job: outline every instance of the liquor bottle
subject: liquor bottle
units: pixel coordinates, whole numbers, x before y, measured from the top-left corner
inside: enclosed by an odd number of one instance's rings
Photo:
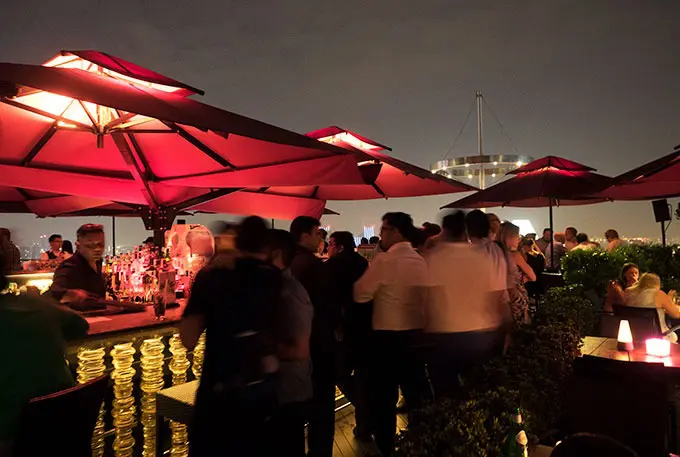
[[[502,457],[528,457],[528,439],[524,430],[521,413],[519,408],[517,408],[515,413],[513,422],[506,438],[503,444],[502,451]]]

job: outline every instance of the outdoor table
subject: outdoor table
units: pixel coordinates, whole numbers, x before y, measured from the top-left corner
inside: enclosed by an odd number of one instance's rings
[[[663,363],[669,373],[680,375],[680,345],[675,344],[671,344],[671,354],[667,357],[659,357],[647,355],[644,341],[635,342],[634,350],[629,352],[625,351],[619,351],[617,348],[617,339],[613,338],[597,337],[588,336],[584,338],[584,343],[580,354],[604,358],[612,360],[636,362]]]

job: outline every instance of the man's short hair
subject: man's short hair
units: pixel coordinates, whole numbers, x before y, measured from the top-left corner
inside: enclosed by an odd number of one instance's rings
[[[77,235],[77,239],[79,239],[92,234],[103,234],[104,230],[103,226],[99,224],[86,224],[79,227],[76,233]]]
[[[567,227],[565,230],[565,234],[570,233],[571,233],[576,236],[578,232],[576,228],[574,227]]]
[[[584,233],[578,233],[576,237],[576,241],[579,243],[588,242],[589,240],[588,235]]]
[[[342,247],[345,252],[353,252],[356,247],[354,236],[350,232],[344,231],[333,232],[329,238],[335,240],[335,244]]]
[[[383,215],[382,220],[392,227],[393,227],[406,239],[410,241],[417,235],[416,232],[417,230],[414,225],[412,217],[408,214],[401,212],[390,212]]]
[[[48,240],[50,243],[56,240],[56,239],[60,239],[63,238],[62,235],[58,234],[52,234],[48,239]]]
[[[425,222],[422,227],[422,229],[425,234],[428,238],[431,237],[439,235],[441,233],[442,229],[438,224],[431,223],[429,222]]]
[[[281,250],[282,260],[284,265],[287,269],[291,264],[295,254],[295,243],[290,232],[278,229],[270,229],[267,244],[267,249],[272,251],[277,250]]]
[[[547,232],[551,232],[552,234],[552,230],[549,228],[544,228],[542,233],[545,234]]]
[[[297,216],[292,222],[290,226],[290,232],[293,238],[295,243],[299,243],[301,239],[303,234],[312,234],[313,229],[320,227],[321,225],[320,221],[314,217],[306,216]]]
[[[372,236],[369,241],[369,244],[373,245],[374,244],[378,244],[380,242],[380,238],[377,236]]]
[[[489,237],[490,227],[489,221],[487,215],[480,210],[473,210],[468,213],[465,218],[465,221],[468,234],[471,238],[481,239]]]
[[[466,214],[460,210],[447,215],[443,218],[442,223],[444,234],[447,238],[457,240],[466,236]]]
[[[269,236],[269,230],[265,222],[262,218],[255,216],[250,216],[243,219],[237,230],[236,245],[238,250],[249,253],[262,253],[266,248]]]

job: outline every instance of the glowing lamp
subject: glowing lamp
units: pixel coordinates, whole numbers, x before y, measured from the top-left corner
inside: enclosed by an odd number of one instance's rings
[[[617,349],[620,351],[630,351],[634,350],[634,347],[632,335],[629,322],[628,320],[621,320],[619,327],[617,341]]]
[[[649,355],[659,357],[666,357],[670,356],[671,344],[669,340],[657,338],[646,340],[646,353]]]

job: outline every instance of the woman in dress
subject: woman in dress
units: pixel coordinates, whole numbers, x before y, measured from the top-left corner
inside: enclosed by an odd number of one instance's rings
[[[624,293],[624,304],[627,306],[645,308],[656,308],[658,314],[661,331],[665,332],[669,330],[666,320],[666,315],[670,315],[674,320],[680,318],[680,307],[674,302],[678,292],[672,290],[667,294],[661,290],[661,282],[658,275],[651,273],[644,273],[636,284],[628,288]],[[679,339],[675,333],[671,333],[668,338],[672,342],[676,343]]]
[[[618,279],[611,282],[608,287],[605,303],[603,308],[603,312],[608,313],[613,313],[613,305],[624,305],[624,293],[627,289],[636,284],[640,276],[639,269],[637,265],[633,263],[626,263],[622,268],[621,272]]]
[[[501,226],[498,238],[499,243],[504,247],[508,260],[508,290],[510,297],[510,305],[513,321],[515,325],[526,323],[528,319],[529,297],[524,283],[536,281],[536,277],[535,273],[519,250],[520,240],[520,234],[519,227],[514,224],[506,221]]]

